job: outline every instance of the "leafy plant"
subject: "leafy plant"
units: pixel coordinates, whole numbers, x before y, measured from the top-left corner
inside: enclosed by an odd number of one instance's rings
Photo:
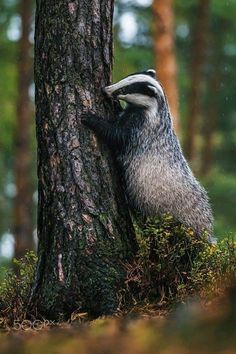
[[[135,302],[143,301],[160,305],[172,303],[174,301],[181,301],[188,296],[198,294],[208,295],[211,293],[219,292],[223,285],[231,279],[235,273],[236,269],[236,244],[233,237],[224,239],[217,244],[209,244],[205,234],[200,238],[196,236],[192,230],[175,221],[171,216],[166,215],[159,219],[148,219],[145,223],[143,227],[137,229],[140,248],[138,255],[132,264],[127,265],[127,279],[126,281],[128,293],[131,293]]]
[[[28,251],[24,257],[18,260],[16,259],[13,260],[13,266],[15,270],[11,269],[7,271],[4,279],[0,285],[0,325],[4,326],[13,324],[14,320],[23,320],[26,315],[26,310],[30,288],[33,280],[34,272],[36,264],[37,258],[33,251]]]

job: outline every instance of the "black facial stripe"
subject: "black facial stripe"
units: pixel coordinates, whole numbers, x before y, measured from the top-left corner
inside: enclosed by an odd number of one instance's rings
[[[149,87],[151,86],[155,88],[155,86],[151,85],[150,82],[146,81],[148,82],[137,82],[126,86],[117,90],[115,93],[116,97],[118,95],[137,94],[141,94],[146,95],[150,97],[156,97],[156,92]]]

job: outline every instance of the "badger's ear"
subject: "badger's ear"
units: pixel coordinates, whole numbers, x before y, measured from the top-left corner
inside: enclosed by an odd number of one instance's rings
[[[158,97],[158,91],[154,86],[148,85],[149,90],[151,91],[154,97]]]
[[[146,74],[150,76],[155,79],[156,77],[156,71],[153,69],[148,69],[146,72]]]

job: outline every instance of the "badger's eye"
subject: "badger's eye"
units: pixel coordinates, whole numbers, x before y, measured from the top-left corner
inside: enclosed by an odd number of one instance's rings
[[[125,90],[122,88],[118,90],[115,92],[115,94],[116,96],[125,94]]]
[[[158,91],[157,88],[151,85],[148,85],[148,88],[151,94],[155,97],[159,96],[158,95]]]

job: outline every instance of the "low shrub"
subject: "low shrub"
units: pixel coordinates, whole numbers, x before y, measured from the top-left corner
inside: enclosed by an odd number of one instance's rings
[[[236,271],[236,243],[233,237],[226,238],[217,244],[210,245],[204,236],[200,238],[194,235],[193,231],[177,222],[170,216],[165,216],[159,219],[148,219],[144,225],[137,227],[136,231],[139,244],[139,251],[132,264],[125,264],[127,273],[126,288],[120,292],[121,310],[125,310],[133,308],[138,304],[142,306],[146,304],[163,308],[167,308],[174,303],[184,300],[188,297],[198,294],[205,298],[212,294],[219,294],[235,275]],[[34,252],[28,252],[22,259],[13,261],[14,268],[7,271],[4,279],[0,285],[0,326],[5,328],[13,325],[15,320],[24,321],[27,317],[27,307],[31,285],[32,285],[37,258]]]
[[[137,231],[140,248],[139,253],[132,264],[127,265],[127,276],[126,283],[128,292],[136,303],[143,301],[160,305],[172,303],[174,301],[181,301],[188,296],[197,294],[207,296],[211,294],[219,292],[225,283],[230,282],[236,271],[236,243],[233,237],[229,237],[216,244],[210,244],[207,240],[207,235],[203,235],[201,238],[197,237],[192,230],[175,221],[171,216],[166,215],[158,219],[148,219],[142,227],[137,227]]]
[[[24,321],[26,314],[26,310],[29,296],[30,288],[32,284],[37,258],[33,251],[28,251],[24,257],[18,260],[16,259],[13,260],[13,268],[7,270],[5,276],[4,280],[0,283],[0,325],[3,327],[11,326],[16,319],[20,321]]]

